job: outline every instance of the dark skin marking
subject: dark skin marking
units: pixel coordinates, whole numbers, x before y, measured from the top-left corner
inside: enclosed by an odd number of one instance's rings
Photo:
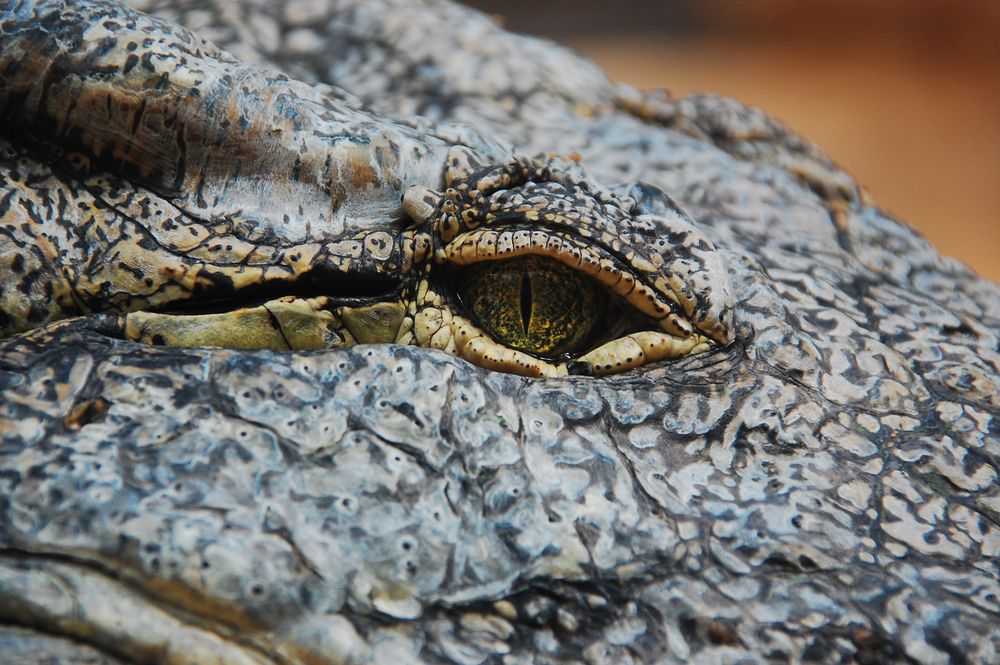
[[[132,124],[130,130],[130,134],[134,136],[137,132],[139,128],[139,125],[144,114],[146,106],[146,100],[142,99],[134,114]],[[130,61],[136,56],[129,56]],[[125,67],[129,67],[127,63]]]
[[[101,398],[91,399],[76,404],[64,420],[65,427],[70,430],[78,430],[90,423],[100,419],[108,409],[108,402]]]

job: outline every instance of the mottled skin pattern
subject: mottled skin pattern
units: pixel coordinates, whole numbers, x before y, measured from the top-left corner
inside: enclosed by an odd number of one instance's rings
[[[817,150],[758,112],[713,97],[674,99],[613,87],[594,66],[553,45],[503,33],[482,15],[443,3],[225,2],[142,6],[192,28],[243,62],[281,68],[299,95],[337,114],[367,107],[412,128],[418,142],[468,146],[481,155],[576,153],[590,177],[641,204],[644,181],[670,193],[715,247],[731,282],[734,341],[703,353],[610,376],[534,380],[480,368],[444,352],[412,346],[374,345],[310,353],[152,347],[116,339],[117,314],[59,321],[0,340],[0,661],[84,663],[631,663],[841,662],[994,663],[1000,650],[1000,425],[1000,292],[883,213]],[[45,187],[79,193],[81,186],[51,154],[8,133],[5,164],[53,172]],[[22,298],[43,309],[61,292],[54,287]],[[285,214],[261,195],[258,218]],[[192,190],[182,182],[172,200],[179,209]],[[334,84],[308,90],[294,80]],[[438,191],[444,182],[410,182]]]

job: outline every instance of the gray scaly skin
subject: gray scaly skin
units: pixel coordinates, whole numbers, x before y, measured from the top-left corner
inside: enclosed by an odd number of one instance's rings
[[[116,339],[117,313],[54,321],[0,341],[0,662],[127,663],[626,663],[845,662],[992,663],[1000,652],[1000,488],[998,482],[1000,292],[884,213],[818,150],[759,112],[713,97],[674,99],[613,86],[590,64],[555,46],[502,32],[482,15],[444,3],[224,2],[141,6],[191,28],[226,51],[218,59],[272,68],[246,71],[292,90],[292,110],[327,119],[375,112],[369,131],[388,128],[424,147],[436,167],[405,182],[440,192],[449,146],[465,146],[500,165],[515,153],[577,155],[590,179],[664,214],[662,201],[641,201],[646,182],[670,194],[715,247],[732,287],[733,341],[696,355],[602,378],[529,379],[477,367],[440,350],[377,344],[313,353],[152,347]],[[48,176],[2,183],[45,203],[58,191],[107,193],[109,176],[118,188],[158,190],[174,208],[202,205],[183,179],[172,192],[110,158],[104,182],[86,183],[42,142],[5,130],[5,172]],[[247,159],[265,173],[248,219],[283,219],[282,196],[260,195],[288,185],[281,167]],[[111,202],[121,224],[153,225],[132,190]],[[151,51],[177,52],[162,24],[146,22]],[[222,231],[261,246],[282,246],[236,221]],[[16,301],[45,310],[54,291],[28,291]],[[254,152],[261,142],[204,150],[225,167],[224,149]],[[295,195],[306,204],[320,197],[306,186]],[[389,226],[397,211],[368,217]],[[73,245],[37,236],[38,247]],[[251,188],[245,172],[227,186]],[[295,144],[278,138],[268,156]],[[345,224],[366,214],[360,203]]]

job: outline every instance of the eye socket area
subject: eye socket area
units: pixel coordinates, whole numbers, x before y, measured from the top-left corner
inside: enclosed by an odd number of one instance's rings
[[[674,203],[650,205],[641,187],[622,196],[592,183],[584,175],[553,156],[531,160],[521,157],[492,167],[467,147],[449,150],[444,193],[412,186],[403,198],[404,208],[427,239],[420,257],[424,271],[415,283],[410,313],[401,326],[399,341],[445,350],[484,368],[536,377],[562,376],[568,374],[609,374],[709,349],[733,340],[732,292],[724,266],[711,242]],[[559,263],[590,278],[627,312],[634,312],[645,325],[562,362],[552,362],[493,340],[492,335],[502,337],[496,326],[489,333],[458,303],[456,290],[447,278],[452,270],[482,262],[496,262],[533,254]],[[527,315],[507,317],[524,328]],[[517,344],[538,352],[535,345]],[[517,278],[515,293],[524,281]],[[508,323],[504,327],[516,330],[517,325]],[[571,343],[564,348],[580,349]]]
[[[586,350],[608,332],[613,307],[608,291],[580,272],[544,257],[527,255],[505,260],[480,262],[456,269],[451,274],[452,283],[459,300],[474,322],[497,342],[544,359],[558,361],[570,360]]]

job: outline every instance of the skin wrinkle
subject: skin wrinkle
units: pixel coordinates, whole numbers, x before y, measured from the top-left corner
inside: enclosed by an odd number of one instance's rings
[[[938,254],[904,225],[887,216],[816,148],[760,112],[711,96],[678,98],[611,85],[593,65],[551,44],[502,32],[486,16],[441,2],[400,2],[144,0],[142,7],[191,26],[237,58],[213,51],[220,62],[254,62],[335,88],[264,79],[289,90],[288,108],[314,112],[314,128],[364,114],[414,142],[416,163],[427,157],[410,210],[431,226],[448,178],[466,179],[469,165],[529,172],[536,164],[588,185],[571,196],[543,178],[492,195],[513,208],[538,195],[576,209],[611,204],[579,237],[610,248],[601,233],[627,222],[620,259],[635,270],[663,255],[665,271],[682,269],[657,245],[666,229],[642,213],[703,234],[732,290],[686,271],[697,307],[732,313],[733,343],[613,376],[531,380],[474,366],[450,354],[414,346],[376,345],[307,353],[156,348],[114,339],[117,315],[65,320],[37,276],[25,294],[2,287],[0,309],[26,301],[48,313],[0,343],[0,545],[95,555],[138,588],[78,597],[77,628],[46,619],[27,635],[18,625],[20,602],[45,597],[44,575],[58,574],[53,561],[31,561],[39,572],[21,587],[0,581],[0,643],[29,644],[61,654],[69,631],[93,642],[89,628],[109,617],[126,623],[174,606],[157,589],[189,600],[166,636],[165,662],[200,662],[190,630],[213,626],[218,608],[231,607],[253,621],[219,644],[218,662],[238,662],[249,643],[260,657],[283,663],[774,662],[992,663],[1000,648],[998,425],[1000,290]],[[377,229],[421,249],[392,269],[374,254],[339,252],[351,271],[428,268],[422,298],[445,311],[449,295],[434,279],[440,239],[427,226],[401,225],[401,179],[376,207]],[[288,242],[243,222],[294,215],[278,188],[249,215],[209,219],[213,235],[239,232],[264,247]],[[7,188],[59,161],[58,154],[20,151],[6,139],[0,146]],[[165,38],[137,52],[177,52],[169,23],[143,23],[142,32]],[[108,406],[74,429],[65,420],[85,395]],[[75,226],[43,219],[53,247],[72,248]],[[14,272],[8,239],[0,247],[0,276]],[[140,661],[148,655],[124,639],[115,647]],[[93,21],[94,37],[123,33]],[[45,197],[34,198],[39,216],[55,209]],[[89,222],[113,239],[121,230]],[[334,232],[316,221],[309,234]],[[125,15],[104,4],[105,19]]]
[[[225,640],[235,640],[238,634],[252,634],[259,630],[249,618],[239,616],[238,608],[224,607],[194,609],[187,606],[191,599],[184,596],[186,589],[180,588],[172,590],[179,595],[173,596],[169,585],[153,584],[148,580],[137,578],[132,570],[117,570],[113,562],[104,561],[82,552],[62,551],[40,551],[14,547],[2,549],[2,556],[7,561],[16,561],[39,570],[46,570],[46,564],[51,563],[56,570],[63,568],[75,574],[90,574],[105,578],[108,582],[123,587],[123,595],[134,595],[147,598],[151,604],[165,611],[178,621],[192,623],[191,616],[198,616],[198,627],[209,630]],[[127,653],[119,651],[117,655],[128,657]],[[43,625],[37,627],[48,633]]]

